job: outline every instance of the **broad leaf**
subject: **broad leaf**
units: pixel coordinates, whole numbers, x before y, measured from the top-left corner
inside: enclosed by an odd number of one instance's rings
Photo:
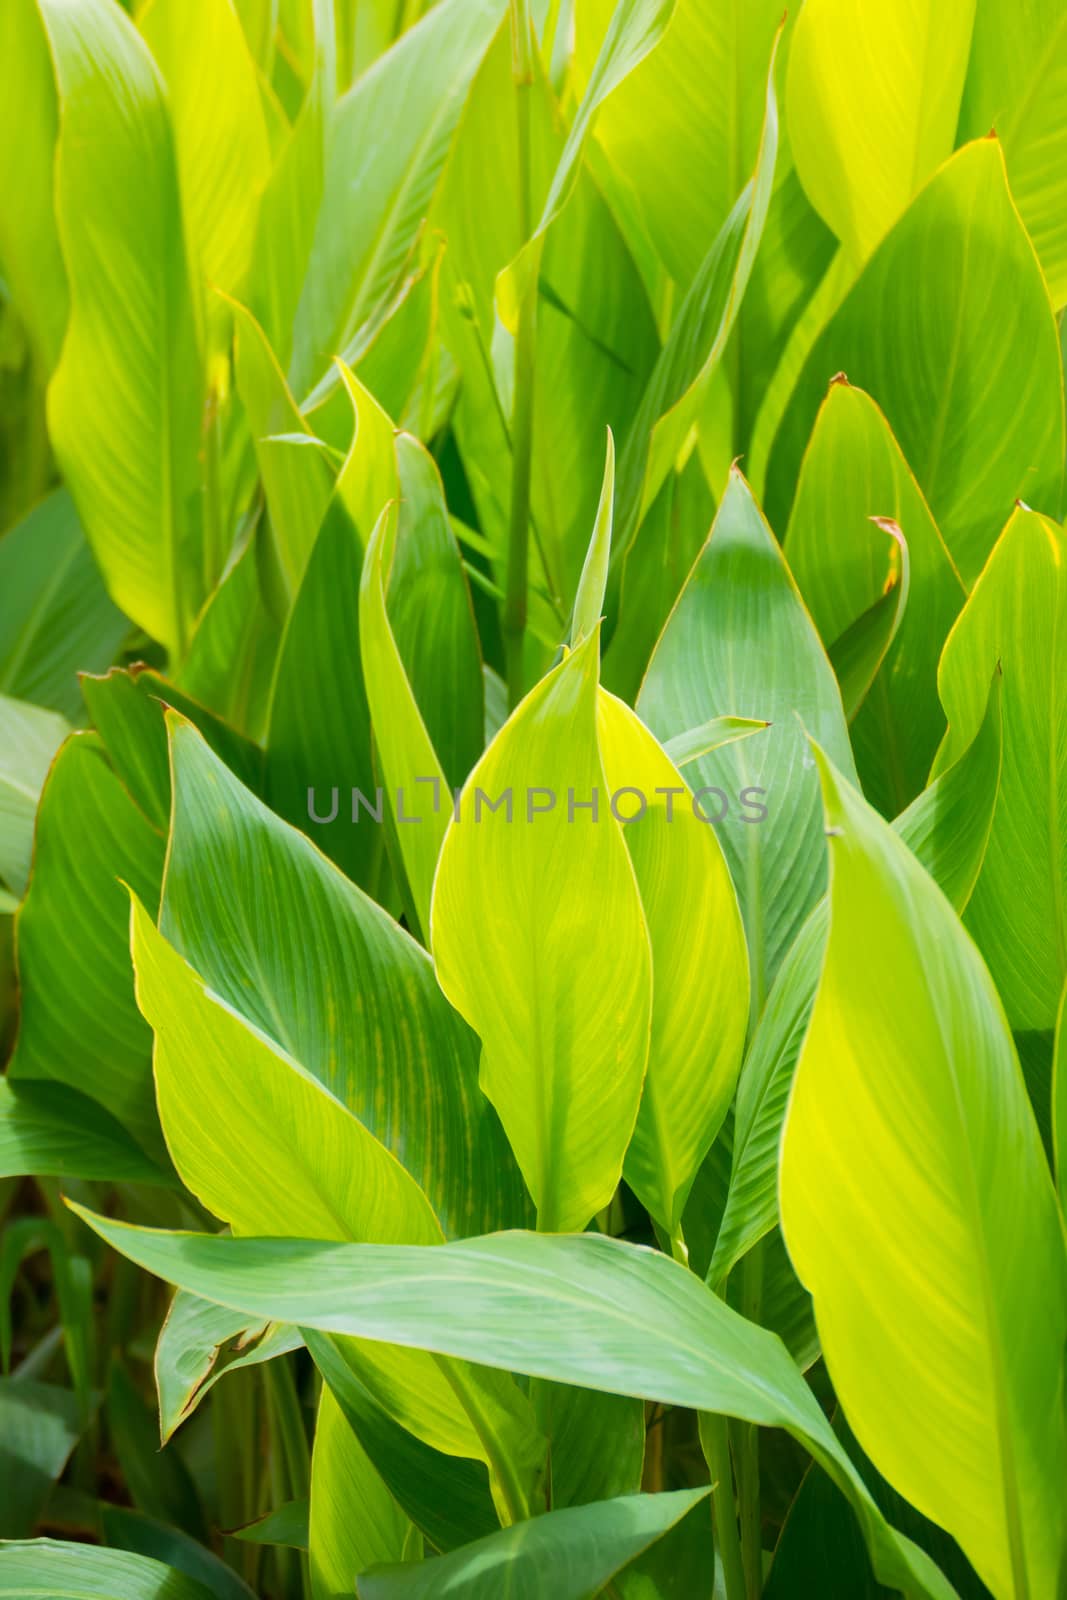
[[[295,319],[291,382],[297,397],[305,397],[397,283],[438,180],[470,82],[504,13],[503,0],[443,0],[363,77],[338,104],[334,114],[320,210],[308,270]],[[395,136],[384,141],[375,135],[396,105],[405,105],[408,114],[395,128]]]
[[[517,1599],[551,1592],[556,1600],[583,1600],[599,1591],[658,1539],[666,1535],[710,1491],[705,1487],[666,1494],[642,1495],[560,1509],[515,1528],[506,1529],[453,1554],[413,1566],[372,1571],[358,1578],[357,1593],[361,1600],[435,1600],[459,1592],[473,1600],[495,1600],[504,1587]]]
[[[39,0],[56,70],[60,103],[60,133],[56,158],[56,206],[60,239],[70,285],[71,315],[61,359],[49,390],[48,413],[52,443],[111,593],[122,609],[177,656],[183,653],[201,597],[199,574],[199,452],[202,378],[193,295],[187,272],[176,159],[164,90],[147,48],[124,12],[106,0],[86,0],[75,7],[58,0]],[[140,196],[135,230],[128,227],[132,194]]]
[[[309,1536],[309,1564],[312,1600],[339,1600],[352,1594],[355,1575],[378,1563],[402,1562],[411,1524],[392,1498],[328,1388],[324,1386],[319,1403],[312,1460]]]
[[[738,1260],[776,1225],[778,1214],[778,1169],[781,1132],[796,1061],[806,1033],[825,952],[828,912],[825,900],[813,910],[782,965],[748,1051],[738,1089],[729,1190],[708,1276],[713,1285],[722,1281]],[[959,913],[966,907],[983,863],[998,800],[1002,750],[999,682],[994,681],[983,722],[971,745],[953,766],[934,781],[893,824],[897,831]]]
[[[937,664],[946,635],[965,598],[962,585],[922,495],[878,406],[863,392],[839,378],[829,388],[806,451],[785,542],[786,555],[824,642],[830,647],[884,592],[887,568],[884,546],[866,519],[890,517],[902,530],[911,563],[908,600],[886,659],[851,730],[857,765],[867,797],[887,815],[896,815],[921,790],[946,724],[936,693]]]
[[[191,727],[174,720],[171,732],[175,803],[161,929],[215,993],[312,1074],[399,1157],[429,1197],[447,1232],[464,1233],[484,1221],[495,1227],[525,1215],[521,1185],[493,1115],[477,1092],[477,1043],[439,993],[428,957],[384,912],[344,878],[307,840],[267,810],[218,761]]]
[[[195,1579],[157,1561],[142,1556],[78,1544],[41,1539],[0,1545],[0,1595],[6,1600],[28,1600],[31,1596],[44,1594],[62,1596],[64,1600],[162,1600],[218,1600],[211,1590]]]
[[[763,127],[753,176],[745,184],[693,279],[654,369],[623,448],[619,465],[617,551],[620,562],[630,549],[645,514],[677,459],[696,417],[708,383],[734,326],[758,249],[772,193],[778,146],[778,115],[774,84],[774,53],[772,49],[767,85]]]
[[[41,790],[57,752],[71,730],[63,716],[26,702],[0,695],[0,877],[20,898],[25,891],[29,876],[33,845],[34,821]]]
[[[748,965],[743,926],[733,884],[713,827],[698,812],[679,772],[640,720],[623,702],[601,691],[597,704],[597,730],[607,789],[618,801],[618,813],[627,819],[623,834],[632,860],[651,946],[653,1003],[647,1071],[637,1121],[623,1168],[628,1184],[670,1235],[678,1238],[682,1213],[698,1168],[720,1128],[732,1099],[748,1024]],[[686,903],[692,908],[683,918],[678,909]]]
[[[1065,98],[1067,94],[1067,19],[1054,0],[1040,0],[1021,9],[1006,0],[977,0],[972,48],[960,118],[961,134],[979,138],[994,127],[1003,142],[1012,193],[1040,260],[1056,309],[1067,301],[1067,232],[1064,227]]]
[[[758,1015],[779,964],[825,885],[825,852],[817,785],[802,726],[819,730],[846,770],[851,770],[851,754],[838,686],[780,549],[738,471],[733,471],[711,532],[658,643],[638,699],[638,713],[661,740],[678,735],[715,713],[771,720],[766,732],[701,758],[687,769],[688,780],[717,829],[746,921],[754,1014]]]
[[[64,1084],[22,1082],[13,1070],[6,1079],[0,1080],[0,1178],[28,1175],[161,1185],[175,1180],[150,1160],[120,1123],[98,1103]]]
[[[1012,1026],[1021,1029],[1053,1028],[1067,969],[1067,834],[1064,827],[1064,798],[1067,770],[1063,733],[1067,687],[1067,537],[1054,522],[1020,508],[1011,517],[945,647],[938,681],[950,728],[937,762],[940,769],[969,741],[981,718],[986,687],[998,664],[1003,673],[1004,757],[1000,799],[981,875],[968,907],[967,923],[990,967]]]
[[[583,1227],[614,1193],[637,1115],[649,1046],[651,955],[636,879],[620,830],[610,813],[596,726],[599,630],[528,694],[470,775],[444,840],[430,913],[433,950],[440,986],[482,1039],[481,1082],[503,1123],[545,1229],[563,1231]]]
[[[934,0],[888,0],[858,12],[845,0],[808,0],[800,15],[791,47],[787,99],[789,133],[797,170],[810,199],[857,264],[867,256],[908,203],[916,190],[952,150],[970,43],[975,0],[955,0],[948,8]]]
[[[128,901],[119,879],[129,885],[146,904],[158,902],[165,843],[128,796],[105,759],[101,743],[95,734],[77,734],[66,742],[43,790],[36,826],[38,863],[17,924],[17,956],[21,995],[20,1028],[9,1072],[11,1078],[60,1080],[100,1103],[153,1154],[160,1146],[150,1067],[150,1032],[135,1007],[128,943]]]
[[[828,383],[840,371],[879,402],[965,584],[973,584],[1009,508],[1016,498],[1050,509],[1058,505],[1063,457],[1063,397],[1054,317],[1033,251],[1013,206],[999,144],[987,138],[962,149],[938,171],[883,240],[809,355],[775,441],[768,469],[767,510],[775,526],[785,527],[802,457]],[[1021,376],[1009,352],[1027,349],[1025,370]],[[984,313],[993,302],[1004,311],[995,323]]]
[[[61,713],[71,720],[83,715],[77,672],[99,672],[111,663],[129,626],[108,596],[68,493],[59,489],[46,497],[0,539],[0,590],[6,598],[0,622],[0,691]]]
[[[242,1302],[240,1309],[303,1325],[447,1351],[539,1376],[726,1414],[794,1432],[848,1495],[858,1514],[879,1576],[908,1593],[950,1599],[953,1591],[925,1556],[887,1526],[839,1444],[820,1407],[778,1338],[739,1317],[685,1269],[657,1253],[592,1234],[564,1238],[513,1232],[427,1250],[175,1234],[112,1222],[72,1205],[79,1215],[117,1249],[149,1270],[220,1303]]]
[[[783,1139],[780,1187],[783,1232],[800,1276],[812,1293],[823,1351],[846,1414],[860,1442],[884,1475],[921,1511],[951,1531],[993,1592],[1020,1596],[1055,1590],[1063,1542],[1062,1482],[1067,1452],[1059,1383],[1067,1317],[1067,1258],[1052,1184],[1011,1038],[990,977],[949,904],[902,843],[817,752],[831,846],[830,934],[818,994],[796,1073]]]

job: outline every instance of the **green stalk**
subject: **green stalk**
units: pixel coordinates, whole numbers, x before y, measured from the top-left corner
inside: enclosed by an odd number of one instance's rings
[[[712,1500],[715,1543],[723,1571],[726,1600],[746,1600],[746,1578],[734,1501],[734,1489],[729,1440],[729,1421],[726,1417],[708,1413],[698,1413],[699,1438],[712,1479]],[[688,1267],[688,1251],[680,1222],[671,1236],[671,1250],[675,1260]]]
[[[285,1356],[265,1363],[263,1370],[276,1451],[272,1451],[275,1503],[280,1506],[286,1499],[304,1499],[310,1492],[310,1452],[291,1364]],[[303,1593],[310,1596],[310,1577],[306,1551],[294,1562],[295,1552],[287,1552],[286,1564],[299,1566]]]
[[[736,1466],[742,1556],[746,1582],[746,1600],[759,1600],[763,1583],[759,1459],[759,1429],[750,1422],[735,1421],[732,1425]],[[763,1259],[761,1245],[757,1244],[744,1258],[741,1267],[741,1314],[749,1321],[758,1321],[762,1302]]]
[[[746,1600],[746,1583],[741,1544],[735,1512],[727,1417],[702,1412],[698,1418],[699,1435],[713,1483],[713,1514],[716,1546],[722,1567],[727,1600]]]
[[[509,707],[514,707],[522,697],[524,686],[524,641],[527,619],[527,596],[534,409],[534,350],[536,326],[537,272],[531,272],[520,302],[515,348],[514,392],[512,426],[512,472],[506,593],[502,628],[506,652]],[[513,79],[516,87],[519,226],[523,244],[529,240],[533,228],[530,120],[530,101],[533,79],[533,66],[529,0],[511,0]]]

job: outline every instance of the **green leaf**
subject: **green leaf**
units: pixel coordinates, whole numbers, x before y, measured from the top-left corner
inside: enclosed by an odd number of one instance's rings
[[[269,513],[269,565],[266,572],[265,597],[277,621],[283,620],[301,581],[333,491],[335,475],[296,405],[277,357],[258,321],[243,307],[231,301],[235,321],[237,386],[248,418]]]
[[[327,1386],[323,1388],[319,1406],[313,1448],[309,1532],[311,1592],[314,1600],[339,1600],[352,1594],[356,1574],[377,1563],[401,1562],[411,1525],[386,1488]]]
[[[30,331],[43,375],[51,371],[59,356],[68,314],[67,284],[51,199],[58,120],[55,74],[47,37],[36,0],[9,0],[0,13],[0,186],[6,198],[0,217],[0,262],[11,298]]]
[[[950,726],[937,763],[940,770],[970,738],[982,715],[986,687],[999,662],[1003,672],[1004,750],[1001,796],[981,874],[968,907],[967,924],[988,963],[1013,1028],[1053,1028],[1067,969],[1067,836],[1064,831],[1063,798],[1067,761],[1062,735],[1067,689],[1067,539],[1059,525],[1021,508],[1012,515],[945,646],[938,683]]]
[[[798,1274],[812,1293],[824,1356],[849,1422],[879,1470],[920,1510],[953,1533],[983,1579],[997,1594],[1039,1594],[1055,1588],[1063,1543],[1062,1485],[1067,1449],[1059,1395],[1067,1310],[1067,1261],[1056,1199],[1010,1035],[991,979],[951,907],[903,845],[816,749],[831,841],[830,935],[816,1002],[797,1069],[783,1139],[780,1187],[783,1231]]]
[[[395,514],[387,508],[378,521],[366,551],[360,585],[358,608],[362,665],[378,757],[387,786],[401,860],[412,897],[419,932],[428,939],[433,880],[447,824],[446,796],[449,787],[413,692],[388,616],[385,593],[385,558]],[[411,822],[400,823],[398,797],[403,799],[403,811]]]
[[[54,712],[0,694],[0,877],[21,897],[28,883],[33,848],[34,820],[42,787],[58,751],[71,730],[65,718]]]
[[[775,40],[768,73],[763,127],[753,176],[742,189],[693,280],[664,345],[623,446],[619,467],[617,507],[619,526],[616,538],[617,565],[627,555],[645,516],[682,449],[737,318],[762,235],[772,192],[778,147],[778,116],[774,85]]]
[[[0,1377],[0,1485],[4,1491],[0,1500],[0,1539],[22,1538],[33,1533],[55,1482],[62,1473],[79,1437],[81,1425],[77,1400],[70,1390],[20,1377]],[[0,1575],[3,1570],[3,1553],[0,1545]]]
[[[829,657],[840,687],[846,716],[850,724],[854,721],[867,698],[898,633],[907,608],[910,588],[910,558],[907,544],[899,527],[892,519],[877,518],[872,520],[893,541],[883,593],[829,645]]]
[[[267,1361],[301,1347],[299,1333],[282,1325],[250,1322],[247,1318],[180,1291],[173,1298],[159,1333],[154,1359],[154,1371],[159,1407],[161,1441],[165,1446],[179,1425],[190,1416],[213,1386],[230,1370]]]
[[[101,1529],[104,1539],[109,1546],[162,1562],[189,1577],[202,1583],[215,1600],[253,1600],[253,1591],[217,1556],[188,1534],[137,1511],[104,1503],[100,1508]]]
[[[663,38],[602,107],[596,121],[595,142],[606,154],[613,178],[629,192],[660,259],[682,293],[688,288],[706,253],[708,240],[714,238],[752,171],[757,158],[765,106],[767,65],[783,11],[775,0],[734,0],[709,7],[698,0],[678,0]],[[708,97],[707,83],[731,83],[731,92]],[[581,34],[582,14],[575,23]]]
[[[395,1419],[365,1383],[366,1372],[352,1359],[352,1342],[304,1329],[305,1341],[318,1369],[367,1454],[398,1505],[438,1550],[448,1551],[494,1531],[500,1521],[490,1493],[489,1475],[483,1460],[438,1449]],[[394,1349],[393,1357],[406,1354]]]
[[[40,800],[36,832],[38,860],[17,924],[17,957],[21,995],[20,1029],[9,1071],[10,1078],[58,1080],[99,1102],[151,1153],[161,1152],[150,1066],[151,1036],[135,1005],[128,939],[129,904],[120,878],[147,904],[158,903],[165,842],[134,804],[107,763],[98,736],[80,732],[68,740],[54,764]]]
[[[434,1347],[533,1375],[730,1415],[793,1432],[851,1498],[881,1579],[912,1594],[950,1600],[953,1592],[925,1556],[887,1526],[838,1443],[819,1406],[778,1338],[739,1317],[688,1271],[658,1253],[593,1234],[565,1237],[513,1233],[423,1249],[171,1234],[108,1221],[70,1203],[76,1212],[122,1254],[180,1286],[253,1314],[420,1347]]]
[[[1021,10],[1003,0],[978,0],[970,59],[960,119],[961,133],[977,138],[994,128],[1002,141],[1012,193],[1039,258],[1055,307],[1061,308],[1067,298],[1067,233],[1064,228],[1065,96],[1067,92],[1067,19],[1053,0],[1042,0]]]
[[[674,608],[651,661],[638,700],[638,713],[661,740],[680,734],[714,713],[772,720],[765,733],[694,761],[688,779],[709,817],[722,816],[717,835],[731,869],[746,923],[754,1014],[758,1016],[774,975],[825,883],[825,851],[817,782],[798,715],[809,729],[818,727],[839,761],[851,771],[851,754],[838,686],[779,547],[738,471],[734,468],[709,537]]]
[[[459,1592],[475,1600],[492,1600],[505,1589],[518,1600],[531,1600],[550,1591],[556,1600],[587,1600],[659,1539],[669,1533],[695,1505],[709,1496],[708,1487],[665,1494],[637,1495],[557,1510],[517,1527],[505,1529],[452,1554],[406,1567],[393,1567],[362,1574],[356,1583],[359,1600],[433,1600]]]
[[[750,1046],[739,1083],[729,1191],[708,1276],[711,1284],[719,1284],[740,1258],[775,1226],[778,1216],[778,1169],[781,1132],[796,1061],[806,1032],[822,966],[828,925],[828,907],[824,900],[815,907],[782,964]],[[981,869],[998,800],[1002,747],[999,683],[994,680],[981,728],[959,760],[932,783],[892,825],[959,913],[965,908]]]
[[[443,1236],[427,1200],[399,1162],[320,1081],[211,994],[197,974],[158,933],[139,902],[133,902],[132,941],[139,1007],[155,1033],[154,1069],[160,1118],[172,1157],[186,1185],[206,1207],[240,1233],[310,1234],[327,1237],[433,1243]],[[253,1186],[247,1183],[248,1162],[271,1179]]]
[[[160,1450],[158,1433],[152,1413],[123,1365],[114,1358],[108,1378],[106,1409],[109,1435],[115,1450],[126,1486],[135,1506],[149,1516],[166,1524],[174,1524],[199,1541],[207,1540],[207,1528],[197,1489],[188,1468],[176,1450]]]
[[[790,140],[799,176],[812,202],[857,264],[868,256],[923,183],[952,150],[971,37],[976,0],[961,0],[947,12],[932,0],[891,0],[857,14],[846,0],[810,0],[799,16],[790,54],[787,102]]]
[[[162,1600],[218,1600],[211,1590],[196,1580],[160,1562],[142,1556],[77,1544],[44,1539],[0,1545],[0,1595],[5,1600],[28,1600],[43,1594],[62,1596],[64,1600]]]
[[[923,786],[946,723],[936,693],[937,666],[944,641],[965,597],[962,585],[924,499],[881,411],[871,398],[839,377],[825,395],[806,451],[785,542],[786,555],[824,642],[830,647],[859,616],[877,603],[885,588],[886,567],[880,543],[867,524],[868,517],[890,517],[902,530],[910,560],[910,588],[894,639],[851,733],[865,795],[886,815],[896,815]]]
[[[810,353],[775,440],[768,469],[767,510],[774,526],[785,527],[801,461],[828,383],[839,371],[876,398],[912,471],[963,581],[971,586],[991,548],[1007,507],[1018,497],[1051,509],[1058,505],[1063,457],[1063,396],[1055,323],[1042,276],[1009,194],[1000,145],[988,139],[964,147],[938,171],[881,243]],[[1006,352],[1027,349],[1028,358],[1022,378]],[[984,310],[994,302],[1004,310],[994,325]]]
[[[56,68],[61,112],[56,167],[56,206],[60,239],[70,284],[71,314],[61,359],[49,390],[48,413],[52,444],[109,588],[121,608],[174,655],[182,655],[200,598],[198,453],[202,378],[194,301],[187,274],[177,167],[164,90],[146,47],[127,16],[107,0],[88,0],[74,8],[60,0],[39,0]],[[140,195],[136,228],[129,228],[131,194]]]
[[[6,597],[0,624],[0,691],[45,707],[76,720],[84,713],[76,673],[104,671],[117,652],[129,625],[109,599],[68,494],[59,489],[38,503],[19,524],[0,537],[0,589]]]
[[[245,1543],[269,1545],[274,1544],[289,1548],[308,1550],[310,1503],[306,1499],[288,1502],[254,1522],[234,1531],[233,1537]]]
[[[438,978],[445,993],[482,1039],[481,1083],[500,1117],[546,1230],[581,1228],[614,1194],[637,1114],[649,1045],[652,961],[634,870],[615,820],[599,810],[608,793],[596,734],[599,629],[528,694],[469,777],[442,847],[431,912],[432,943]]]
[[[513,333],[517,324],[518,309],[540,265],[544,236],[574,190],[584,149],[600,107],[656,46],[671,20],[677,0],[622,0],[614,9],[603,45],[594,64],[551,181],[536,228],[516,259],[498,281],[498,295],[503,320]],[[516,45],[517,60],[524,61],[529,52],[529,40]]]
[[[173,125],[187,234],[193,254],[207,283],[232,295],[241,293],[250,264],[260,198],[271,171],[267,131],[254,66],[232,0],[207,0],[198,7],[195,27],[190,28],[188,11],[181,0],[152,0],[137,21],[165,80]]]
[[[409,434],[399,433],[395,442],[401,501],[388,585],[389,614],[408,678],[448,782],[457,786],[464,781],[483,749],[484,699],[481,656],[471,601],[439,474],[431,454]]]
[[[678,1237],[682,1214],[695,1176],[730,1107],[747,1029],[748,962],[742,921],[730,873],[712,827],[698,815],[682,777],[637,716],[621,701],[601,691],[597,705],[598,737],[608,792],[620,797],[620,813],[628,818],[623,833],[637,880],[651,948],[653,1001],[648,1064],[637,1121],[623,1168],[627,1182],[672,1238]],[[691,907],[685,918],[678,915],[683,903]]]
[[[757,733],[770,726],[766,720],[727,716],[711,718],[699,727],[688,730],[666,741],[662,748],[670,760],[680,769],[719,748]]]
[[[438,181],[470,82],[504,14],[503,0],[444,0],[410,31],[339,101],[333,116],[322,198],[308,270],[296,313],[290,376],[294,393],[305,398],[362,324],[379,309],[399,279]],[[384,142],[377,134],[386,122],[394,135]],[[398,123],[392,114],[395,106],[404,105],[406,115]]]
[[[169,706],[187,715],[220,757],[241,779],[257,787],[261,784],[262,751],[153,670],[137,669],[113,669],[100,679],[84,673],[81,679],[84,698],[99,734],[103,737],[112,763],[125,788],[156,829],[163,834],[168,830],[171,810],[171,786],[168,745],[164,709]]]
[[[613,513],[615,472],[615,451],[614,438],[609,427],[603,483],[595,521],[580,579],[575,600],[571,636],[572,649],[593,633],[602,619],[610,556]]]
[[[1061,1001],[1057,1021],[1055,1041],[1052,1088],[1053,1127],[1056,1174],[1062,1203],[1067,1192],[1067,1026],[1064,1019],[1067,1014],[1067,984]]]
[[[174,1178],[147,1157],[118,1121],[100,1105],[64,1084],[23,1082],[13,1071],[0,1082],[0,1178],[28,1175],[159,1185],[172,1183]]]
[[[527,1215],[520,1180],[494,1118],[477,1091],[477,1042],[442,998],[428,957],[382,910],[351,884],[303,837],[266,809],[231,775],[189,725],[170,720],[175,802],[161,929],[214,993],[311,1074],[399,1158],[428,1196],[447,1233],[510,1223]]]

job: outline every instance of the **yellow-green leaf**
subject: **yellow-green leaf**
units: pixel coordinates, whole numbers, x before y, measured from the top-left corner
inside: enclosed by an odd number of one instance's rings
[[[801,1279],[812,1293],[824,1356],[849,1423],[876,1466],[911,1503],[952,1533],[992,1592],[1015,1599],[1056,1593],[1064,1539],[1063,1484],[1067,1458],[1062,1392],[1062,1358],[1067,1326],[1067,1257],[1055,1194],[1008,1026],[990,976],[948,902],[906,848],[817,750],[831,850],[830,934],[817,997],[797,1070],[783,1137],[780,1194],[783,1232]]]
[[[501,1118],[545,1228],[562,1231],[583,1227],[614,1193],[636,1119],[649,1046],[651,963],[647,929],[628,851],[611,812],[596,730],[599,629],[533,689],[502,729],[469,778],[444,841],[434,889],[430,928],[438,977],[445,993],[483,1039],[481,1082]]]

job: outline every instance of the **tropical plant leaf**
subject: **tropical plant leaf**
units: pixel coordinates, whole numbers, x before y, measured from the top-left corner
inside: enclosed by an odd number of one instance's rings
[[[712,826],[700,816],[680,774],[633,711],[602,690],[597,701],[597,733],[607,788],[618,804],[641,899],[652,956],[653,1002],[647,1070],[637,1120],[624,1165],[625,1180],[672,1238],[678,1238],[682,1215],[694,1178],[730,1107],[747,1029],[748,961],[742,920],[729,870]],[[678,908],[690,896],[693,912],[679,919]]]
[[[68,311],[67,285],[51,197],[59,112],[54,68],[47,36],[36,0],[14,0],[3,8],[0,25],[0,183],[7,198],[0,221],[0,262],[12,298],[31,333],[43,374],[49,373],[59,357]]]
[[[773,524],[785,528],[801,459],[829,381],[839,371],[878,400],[965,584],[972,585],[996,537],[1006,508],[1018,497],[1050,510],[1058,505],[1063,455],[1062,391],[1053,319],[1045,285],[1008,190],[1002,152],[994,139],[968,144],[939,169],[878,247],[808,357],[774,443],[768,470],[767,509]],[[1030,354],[1022,384],[1004,351],[1024,347]],[[1008,320],[993,327],[981,309],[995,300]]]
[[[925,1555],[887,1527],[801,1376],[777,1337],[739,1317],[686,1270],[658,1253],[594,1235],[559,1237],[516,1233],[436,1247],[430,1250],[174,1234],[109,1221],[71,1205],[107,1241],[146,1268],[222,1304],[239,1298],[247,1312],[340,1332],[477,1354],[477,1359],[540,1376],[747,1418],[766,1426],[782,1426],[795,1433],[851,1498],[881,1579],[910,1593],[950,1598],[953,1592]]]
[[[852,741],[865,794],[886,816],[899,813],[922,788],[946,724],[936,692],[937,663],[948,631],[963,603],[964,590],[921,493],[876,402],[840,377],[831,384],[821,407],[804,458],[785,545],[788,560],[821,635],[828,647],[882,596],[887,576],[881,545],[867,523],[869,517],[891,517],[903,533],[911,562],[908,600],[885,660],[852,727]]]
[[[0,876],[20,898],[25,891],[29,876],[33,847],[34,819],[41,790],[57,752],[71,730],[65,718],[59,714],[0,694]]]
[[[309,1531],[309,1563],[312,1595],[318,1600],[337,1600],[352,1594],[355,1575],[378,1563],[402,1562],[411,1525],[386,1488],[328,1387],[324,1387],[320,1398],[313,1450]]]
[[[813,1295],[823,1352],[849,1421],[876,1466],[917,1508],[951,1531],[993,1592],[1023,1594],[1055,1586],[1062,1550],[1062,1507],[1053,1487],[1067,1451],[1059,1389],[1067,1309],[1067,1258],[1052,1184],[1004,1015],[988,973],[950,906],[905,847],[817,751],[831,845],[830,935],[815,1005],[795,1077],[783,1138],[780,1187],[783,1231],[799,1274]]]
[[[33,1533],[56,1480],[60,1477],[80,1435],[82,1424],[77,1399],[69,1389],[20,1377],[0,1377],[0,1485],[4,1491],[0,1503],[0,1539],[26,1538]],[[0,1573],[3,1568],[3,1554],[0,1548]]]
[[[71,721],[84,715],[77,672],[100,672],[110,665],[129,627],[108,596],[68,493],[57,489],[34,507],[23,520],[0,538],[0,587],[6,598],[0,625],[0,692],[61,713]]]
[[[470,82],[504,14],[503,0],[443,0],[363,77],[339,102],[333,117],[319,214],[307,272],[295,317],[290,377],[294,394],[305,398],[362,324],[379,309],[400,276],[439,177]],[[405,104],[410,111],[396,137],[384,142],[373,135],[396,104]]]
[[[159,1407],[161,1443],[165,1445],[178,1427],[193,1412],[217,1381],[232,1369],[261,1363],[299,1348],[302,1342],[295,1330],[278,1325],[254,1322],[193,1296],[178,1292],[173,1298],[159,1334],[154,1357],[154,1371]]]
[[[150,1070],[151,1036],[135,1005],[128,949],[128,902],[120,878],[147,904],[158,903],[165,842],[134,804],[106,761],[98,736],[80,732],[67,741],[53,767],[42,795],[35,828],[39,861],[18,918],[16,938],[21,1000],[19,1032],[8,1072],[11,1079],[45,1079],[63,1082],[100,1103],[152,1156],[162,1155]]]
[[[717,830],[746,920],[754,1017],[758,1015],[780,963],[825,885],[825,851],[816,777],[798,715],[809,729],[817,726],[846,769],[851,769],[851,754],[838,685],[783,557],[740,472],[733,471],[710,535],[671,614],[649,666],[637,704],[641,717],[661,740],[676,736],[716,712],[772,721],[763,734],[694,761],[688,779],[707,816],[722,818]]]
[[[489,1107],[479,1099],[476,1078],[476,1041],[440,996],[427,955],[302,837],[272,814],[231,776],[191,727],[171,718],[175,806],[160,928],[216,995],[312,1074],[400,1158],[429,1197],[448,1232],[468,1232],[481,1218],[497,1227],[527,1215],[521,1185]],[[243,867],[250,854],[260,862],[261,877],[249,876]]]
[[[217,1600],[212,1591],[197,1580],[155,1560],[130,1553],[44,1539],[0,1544],[0,1595],[6,1600],[26,1600],[42,1593],[61,1596],[66,1600],[159,1600],[164,1594],[167,1600]]]
[[[106,0],[89,0],[73,8],[62,0],[39,0],[59,84],[60,132],[56,157],[56,214],[71,296],[70,319],[61,359],[49,390],[48,413],[52,443],[111,594],[124,611],[174,655],[183,653],[202,594],[199,576],[200,522],[198,461],[202,376],[193,291],[189,283],[174,144],[163,87],[147,49],[128,17]],[[142,196],[136,230],[127,228],[130,194]],[[124,316],[114,316],[116,298],[124,304]]]
[[[441,988],[483,1040],[481,1083],[500,1116],[538,1210],[541,1227],[559,1231],[584,1226],[614,1193],[636,1119],[649,1048],[651,953],[636,879],[620,830],[598,807],[607,790],[596,730],[599,630],[546,677],[514,713],[468,779],[442,846],[431,911],[432,949]],[[472,923],[481,930],[477,945],[468,936]]]
[[[946,645],[939,673],[939,687],[950,725],[936,767],[943,768],[970,738],[981,716],[985,688],[998,665],[1003,672],[1004,750],[1001,796],[981,874],[968,907],[967,923],[990,967],[1012,1026],[1021,1029],[1053,1028],[1067,969],[1067,848],[1062,820],[1066,756],[1063,746],[1067,596],[1067,542],[1059,525],[1021,508],[1012,515]],[[1027,600],[1021,605],[1021,586],[1025,581]]]
[[[1063,225],[1064,96],[1067,91],[1067,21],[1056,6],[1044,0],[1020,12],[1002,0],[979,0],[975,10],[974,32],[959,127],[965,137],[980,137],[994,127],[1003,142],[1012,193],[1040,260],[1055,307],[1061,308],[1067,298],[1067,238]]]
[[[952,151],[968,56],[976,0],[964,0],[947,11],[932,0],[911,4],[894,0],[856,16],[843,0],[812,0],[800,14],[791,47],[787,96],[789,134],[798,174],[813,204],[857,264],[866,258],[910,201],[914,192]]]
[[[708,1275],[709,1283],[719,1285],[741,1257],[774,1227],[778,1218],[778,1173],[781,1132],[796,1062],[807,1030],[824,957],[829,912],[824,900],[815,907],[783,962],[748,1050],[738,1089],[729,1190]],[[896,830],[959,913],[965,908],[981,870],[998,801],[1002,748],[999,682],[994,680],[983,722],[972,743],[956,763],[933,782],[893,824]]]
[[[411,1567],[394,1567],[366,1573],[356,1581],[359,1600],[431,1600],[459,1591],[477,1600],[499,1595],[503,1583],[515,1596],[543,1594],[548,1586],[559,1600],[580,1600],[599,1591],[654,1542],[668,1533],[709,1491],[706,1487],[648,1496],[633,1496],[576,1507],[563,1508],[515,1528],[505,1529],[454,1554]]]
[[[763,127],[753,176],[742,189],[695,276],[654,369],[620,456],[617,501],[619,527],[616,540],[618,563],[627,555],[645,514],[675,462],[696,417],[708,383],[734,326],[758,249],[772,193],[778,146],[778,114],[774,83],[774,49],[767,80]]]

